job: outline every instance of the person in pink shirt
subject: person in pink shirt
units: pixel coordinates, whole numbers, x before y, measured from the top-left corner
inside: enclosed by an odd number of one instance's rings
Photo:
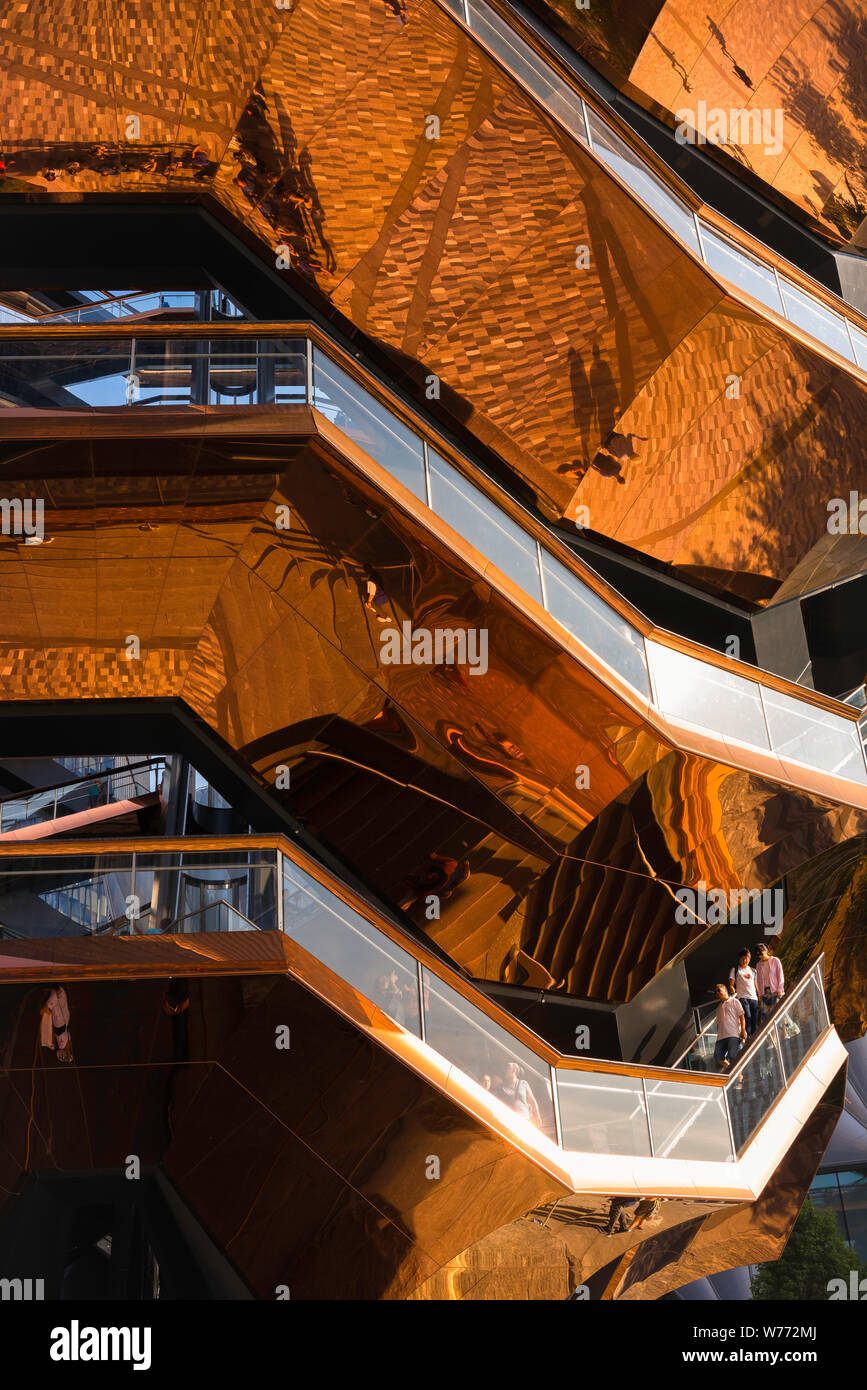
[[[784,993],[784,973],[781,961],[771,954],[767,943],[761,942],[756,947],[756,975],[757,991],[765,1016],[769,1015],[778,1005]]]

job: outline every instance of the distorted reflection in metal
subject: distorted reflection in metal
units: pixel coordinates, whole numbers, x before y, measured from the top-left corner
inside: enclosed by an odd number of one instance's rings
[[[826,499],[857,485],[857,463],[847,441],[864,433],[864,384],[812,342],[730,295],[629,195],[578,141],[571,141],[433,0],[408,6],[406,25],[383,4],[337,12],[300,5],[291,14],[254,7],[243,23],[202,4],[209,32],[225,32],[228,46],[203,49],[178,12],[159,13],[152,45],[143,31],[115,36],[113,61],[92,48],[69,55],[88,97],[63,86],[56,101],[34,103],[28,76],[7,71],[9,123],[0,196],[62,189],[69,196],[212,196],[256,238],[259,249],[323,291],[352,322],[392,350],[422,396],[429,373],[439,376],[472,430],[530,484],[548,515],[573,517],[586,506],[593,529],[762,603],[823,534]],[[9,53],[64,50],[52,17],[27,8],[4,28]],[[140,75],[160,48],[176,57],[167,71]],[[439,140],[425,138],[425,119],[432,112],[442,121]],[[117,141],[130,116],[141,121],[138,136]],[[576,274],[574,247],[588,247],[589,263]],[[733,411],[727,389],[737,378],[739,408]],[[551,324],[573,323],[565,337]]]

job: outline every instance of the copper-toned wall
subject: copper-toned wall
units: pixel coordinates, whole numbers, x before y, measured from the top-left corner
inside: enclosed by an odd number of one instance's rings
[[[7,700],[178,696],[207,721],[263,785],[275,792],[276,770],[285,764],[299,772],[299,807],[323,838],[377,884],[393,902],[405,901],[432,851],[463,862],[468,871],[437,922],[416,918],[460,963],[481,976],[514,978],[506,961],[516,945],[528,950],[569,991],[626,1000],[690,939],[691,927],[674,922],[674,886],[683,883],[760,887],[864,829],[861,811],[670,746],[640,716],[431,534],[320,445],[302,446],[259,439],[159,442],[160,474],[152,478],[155,443],[145,440],[54,443],[9,465],[10,486],[46,488],[46,545],[7,544],[0,552],[0,582],[10,638],[0,650],[0,681]],[[425,626],[478,625],[489,633],[489,666],[483,675],[452,668],[382,664],[377,618],[363,604],[368,567],[383,574],[395,616]],[[329,758],[344,771],[343,801],[317,800],[310,780]],[[352,801],[376,774],[380,820],[360,826]],[[382,773],[416,790],[407,794],[400,820],[407,838],[389,835],[395,807]],[[289,504],[294,524],[281,532],[273,522],[278,504]],[[141,659],[126,659],[128,636],[141,638]],[[577,767],[590,768],[589,786],[578,786]],[[433,817],[436,798],[444,808],[439,829]]]
[[[296,982],[284,977],[191,981],[189,1011],[171,1018],[163,1008],[166,981],[74,982],[68,989],[75,1064],[61,1065],[37,1042],[44,987],[5,985],[0,992],[0,1118],[0,1215],[13,1202],[23,1174],[44,1169],[124,1169],[130,1155],[163,1167],[190,1207],[261,1299],[275,1298],[277,1284],[289,1284],[292,1298],[401,1298],[469,1242],[563,1190],[553,1178],[341,1018]],[[278,1027],[289,1027],[289,1049],[276,1047]],[[439,1160],[440,1178],[429,1177],[433,1157]]]
[[[439,375],[471,429],[529,482],[548,514],[573,516],[586,505],[591,528],[755,598],[766,599],[823,533],[826,500],[858,485],[858,464],[850,443],[865,432],[863,384],[851,373],[732,298],[578,143],[569,137],[431,0],[408,5],[406,24],[381,0],[332,6],[301,0],[290,14],[251,4],[230,14],[207,2],[199,6],[199,24],[165,6],[149,16],[153,54],[164,51],[166,70],[144,67],[119,10],[111,57],[86,4],[76,38],[35,5],[7,17],[1,91],[9,116],[5,194],[17,198],[16,181],[48,198],[55,192],[211,197],[244,224],[270,262],[285,245],[300,247],[292,274],[315,284],[351,322],[397,354],[424,396],[426,375]],[[596,452],[612,431],[641,436],[634,460],[617,467]],[[59,52],[72,64],[50,98],[34,72],[55,71]],[[124,135],[126,115],[139,115],[142,129],[134,142]],[[427,115],[440,118],[439,139],[426,138]],[[589,248],[589,265],[575,266],[579,247]],[[741,381],[736,400],[727,393],[732,375]],[[54,182],[39,175],[45,167],[59,170]],[[258,79],[259,96],[244,104]]]

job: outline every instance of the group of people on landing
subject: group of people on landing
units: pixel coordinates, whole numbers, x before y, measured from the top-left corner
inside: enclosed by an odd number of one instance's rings
[[[743,947],[730,973],[728,986],[719,983],[715,988],[717,999],[715,1061],[723,1070],[728,1070],[760,1023],[760,1012],[766,1019],[775,1010],[784,994],[784,974],[782,964],[778,958],[772,955],[767,944],[763,942],[756,946],[756,968],[751,967],[751,951]]]

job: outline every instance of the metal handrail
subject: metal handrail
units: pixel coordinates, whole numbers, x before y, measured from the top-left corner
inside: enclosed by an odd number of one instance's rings
[[[164,340],[243,338],[273,339],[304,338],[317,347],[385,408],[431,445],[475,487],[479,487],[486,496],[562,565],[643,636],[710,666],[740,676],[763,689],[767,688],[856,724],[859,712],[844,702],[669,631],[658,627],[559,540],[550,528],[500,486],[472,466],[462,453],[448,445],[424,417],[406,407],[383,383],[369,374],[358,361],[342,351],[316,325],[294,321],[285,323],[164,325],[160,324],[136,325],[133,332],[128,325],[64,326],[55,330],[31,330],[23,336],[39,339],[46,337],[76,341],[96,338],[119,339],[131,344],[153,338]],[[0,326],[0,359],[5,338],[22,339],[22,332],[16,327],[12,333]],[[314,404],[308,388],[307,406]]]
[[[16,792],[0,798],[0,835],[3,831],[3,813],[5,808],[8,816],[10,808],[19,804],[25,808],[24,815],[26,819],[28,803],[47,797],[52,798],[36,809],[51,808],[51,814],[45,818],[45,822],[58,819],[58,803],[63,799],[61,793],[67,793],[74,789],[98,783],[110,783],[112,779],[124,777],[146,768],[155,770],[166,767],[166,757],[161,755],[137,763],[75,777],[44,787],[34,788],[26,793]],[[14,824],[19,827],[22,821],[16,820]],[[133,788],[136,778],[132,775]]]
[[[205,912],[215,908],[224,907],[248,924],[251,930],[261,932],[262,928],[255,923],[239,909],[230,904],[224,899],[219,899],[214,903],[210,903],[186,913],[182,916],[166,924],[167,925],[159,930],[161,934],[172,935],[182,923],[192,918],[201,916]]]
[[[27,792],[12,792],[0,797],[0,812],[3,805],[16,801],[24,800],[48,791],[59,790],[77,785],[83,782],[93,782],[99,780],[105,780],[112,776],[160,763],[166,764],[166,755],[154,755],[154,757],[132,764],[95,771],[41,787],[35,787]]]
[[[822,956],[791,993],[789,1008],[815,978],[822,1001],[808,1047],[788,1070],[781,1055],[780,1082],[771,1094],[748,1098],[768,1101],[748,1136],[734,1139],[746,1112],[731,1097],[732,1077],[698,1075],[669,1068],[564,1057],[437,958],[407,932],[396,930],[373,906],[281,835],[248,837],[161,839],[139,842],[131,854],[129,842],[123,842],[134,882],[136,855],[144,848],[177,852],[178,867],[191,851],[207,865],[207,851],[273,850],[277,928],[287,936],[288,968],[330,1000],[329,975],[343,984],[333,1006],[344,1013],[351,997],[364,1005],[365,1017],[386,1016],[398,1031],[429,1045],[467,1084],[481,1085],[480,1067],[501,1075],[510,1064],[528,1067],[533,1086],[541,1083],[539,1129],[565,1152],[603,1152],[596,1144],[586,1151],[577,1137],[585,1128],[580,1087],[607,1094],[612,1073],[634,1079],[624,1090],[624,1111],[614,1122],[629,1121],[633,1129],[621,1152],[626,1157],[644,1156],[733,1163],[803,1068],[808,1058],[832,1031],[821,985]],[[187,913],[156,935],[173,935],[182,923],[199,918],[212,908],[228,910],[254,930],[263,930],[223,898]],[[459,1023],[429,1025],[436,1017],[436,987],[447,1009],[457,1008]],[[116,841],[86,847],[96,857],[112,855],[109,874],[118,872]],[[379,972],[397,965],[401,973],[393,996],[379,982]],[[293,929],[293,921],[303,924],[309,908],[313,912],[312,937]],[[361,956],[353,943],[346,955],[343,937],[346,930],[365,943]],[[64,842],[63,855],[81,853],[82,843]],[[61,857],[42,850],[25,856],[32,859]],[[301,898],[299,917],[293,918],[294,894]],[[400,958],[388,949],[391,942],[402,947]],[[692,1142],[693,1126],[698,1124],[698,1144]]]
[[[516,1039],[532,1049],[543,1060],[565,1070],[653,1077],[723,1089],[728,1078],[711,1074],[685,1074],[672,1068],[563,1054],[470,982],[456,967],[450,967],[403,926],[387,919],[374,905],[336,877],[280,832],[245,836],[162,837],[89,841],[66,840],[48,845],[43,842],[0,843],[0,875],[4,858],[36,860],[50,858],[55,860],[86,853],[95,858],[128,855],[134,867],[136,853],[223,853],[276,850],[311,876],[336,899],[352,909],[385,936],[419,960],[423,966]]]

